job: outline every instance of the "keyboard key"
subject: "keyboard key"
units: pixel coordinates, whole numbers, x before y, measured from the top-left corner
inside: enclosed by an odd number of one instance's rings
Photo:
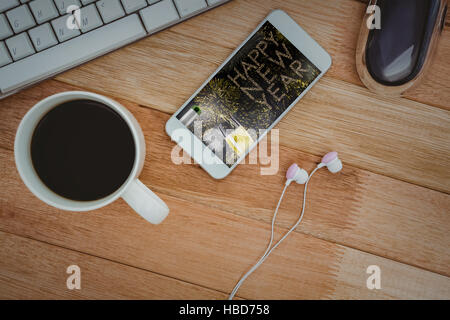
[[[119,0],[101,0],[96,3],[104,22],[108,23],[119,18],[123,17],[125,14],[124,10],[123,10]]]
[[[152,32],[161,29],[166,25],[179,19],[179,17],[174,5],[171,0],[163,0],[159,2],[146,8],[141,10],[140,13],[141,17],[148,32]]]
[[[7,64],[12,62],[12,60],[4,43],[5,42],[0,42],[0,67],[1,67]]]
[[[0,0],[0,12],[3,12],[9,9],[19,5],[20,4],[18,0]]]
[[[187,16],[207,7],[205,0],[174,0],[177,7],[179,13],[180,13],[181,17]]]
[[[12,91],[24,85],[41,80],[87,61],[142,38],[147,35],[137,14],[133,14],[124,18],[63,43],[31,56],[27,58],[0,68],[0,91],[5,92]]]
[[[35,0],[29,4],[30,7],[38,24],[41,24],[59,16],[58,12],[54,4],[53,0]]]
[[[84,33],[103,25],[102,21],[95,5],[96,4],[91,4],[91,5],[81,8],[80,13],[81,13],[80,26],[82,32]]]
[[[34,18],[33,18],[31,13],[27,5],[23,5],[19,7],[18,7],[7,12],[6,14],[11,25],[15,33],[19,33],[28,29],[34,26],[35,26]]]
[[[38,5],[43,5],[48,0],[0,0],[0,9],[8,7],[7,11],[13,11],[23,6],[28,7],[28,14],[34,25],[15,36],[9,22],[9,16],[6,12],[0,13],[0,20],[3,14],[3,22],[7,27],[0,29],[0,36],[6,37],[0,43],[1,56],[0,75],[0,99],[25,86],[43,80],[142,38],[150,33],[154,33],[180,21],[180,17],[173,0],[63,0],[52,0],[58,14],[62,12],[64,16],[48,18],[45,12],[39,13]],[[95,24],[91,24],[91,13],[84,11],[88,19],[87,24],[82,31],[80,21],[75,21],[75,17],[64,12],[72,5],[77,5],[71,11],[95,5],[98,16],[93,15]],[[191,12],[196,13],[209,9],[206,7],[198,12],[196,8],[205,5],[197,0],[193,0],[187,6],[178,0],[178,4],[184,16]],[[100,8],[104,9],[104,17],[108,20],[107,10],[111,8],[115,9],[108,19],[115,19],[134,9],[130,15],[95,28],[99,21],[97,17],[103,18],[97,3],[104,3]],[[216,4],[221,4],[227,0],[221,0]],[[215,0],[206,0],[210,3]],[[80,8],[81,3],[85,6]],[[37,20],[40,25],[36,26]]]
[[[146,0],[122,0],[122,3],[124,7],[127,14],[129,14],[143,8],[147,6],[147,4]]]
[[[54,0],[58,10],[61,15],[64,15],[68,13],[67,10],[70,6],[77,6],[79,9],[81,6],[79,0]]]
[[[2,40],[14,34],[10,27],[8,21],[7,23],[6,17],[4,14],[0,14],[0,40]]]
[[[66,15],[51,21],[51,23],[58,39],[61,42],[68,40],[81,34],[78,28],[69,29],[67,25],[68,23],[67,24],[68,19],[72,19],[73,24],[75,21],[75,17],[72,15]]]
[[[6,40],[6,44],[13,59],[16,61],[20,59],[24,58],[34,53],[35,53],[33,46],[26,32],[20,34]]]
[[[30,37],[37,51],[41,51],[46,49],[57,44],[58,44],[58,42],[51,27],[49,23],[45,23],[45,24],[32,29],[28,31]]]

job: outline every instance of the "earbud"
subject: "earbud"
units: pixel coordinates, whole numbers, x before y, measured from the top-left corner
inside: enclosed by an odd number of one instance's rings
[[[295,163],[290,166],[286,174],[287,180],[275,210],[272,220],[271,238],[268,246],[265,252],[255,265],[240,279],[230,294],[229,299],[233,299],[233,298],[244,281],[262,264],[278,245],[288,237],[297,227],[301,222],[303,218],[305,210],[307,190],[309,181],[316,171],[326,166],[331,173],[336,173],[342,170],[343,165],[338,156],[337,152],[330,152],[323,157],[320,164],[312,171],[310,175],[303,169],[298,167]],[[275,220],[276,219],[279,207],[287,189],[292,181],[295,181],[300,184],[305,184],[303,196],[302,210],[299,218],[295,224],[290,228],[280,240],[273,245]]]
[[[298,165],[294,163],[289,168],[286,174],[287,182],[289,184],[293,181],[297,182],[299,184],[305,184],[308,179],[309,176],[307,172],[303,169],[299,167],[298,166]]]
[[[334,174],[342,170],[343,166],[341,161],[338,157],[338,153],[334,151],[328,153],[322,158],[321,163],[317,166],[320,168],[326,166],[329,171]]]

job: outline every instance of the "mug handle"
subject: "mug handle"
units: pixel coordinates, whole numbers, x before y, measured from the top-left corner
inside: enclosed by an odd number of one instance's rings
[[[153,224],[158,224],[162,222],[167,216],[169,212],[169,209],[165,203],[138,179],[134,179],[128,187],[126,191],[122,194],[122,198],[127,202],[127,204],[145,219]]]

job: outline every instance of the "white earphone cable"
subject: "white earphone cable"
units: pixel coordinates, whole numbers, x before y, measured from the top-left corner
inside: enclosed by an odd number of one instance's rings
[[[317,170],[320,169],[320,165],[312,171],[307,180],[305,184],[304,192],[303,197],[303,201],[301,214],[298,220],[275,245],[271,247],[273,242],[275,221],[277,216],[278,210],[287,188],[291,182],[287,181],[283,190],[276,208],[272,219],[271,232],[271,236],[269,244],[265,252],[258,261],[238,282],[230,294],[228,299],[232,300],[239,289],[243,283],[267,258],[271,254],[275,248],[279,246],[283,240],[285,240],[290,233],[295,230],[302,220],[304,215],[306,204],[306,199],[308,182]]]

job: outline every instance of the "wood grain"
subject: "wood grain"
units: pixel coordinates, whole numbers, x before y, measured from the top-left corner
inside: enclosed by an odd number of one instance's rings
[[[447,0],[440,0],[439,7],[436,18],[437,23],[434,24],[426,51],[426,58],[423,62],[421,68],[414,78],[407,82],[396,86],[384,85],[375,80],[370,73],[367,65],[366,56],[366,51],[369,46],[368,41],[371,30],[364,25],[361,27],[358,38],[356,50],[356,67],[360,79],[369,90],[379,95],[400,96],[407,96],[414,91],[413,87],[420,85],[423,81],[425,73],[430,68],[442,31],[442,24],[445,18],[447,7]],[[382,19],[386,12],[380,12]],[[368,17],[367,13],[364,17]],[[381,31],[383,33],[383,26]]]
[[[6,233],[0,231],[0,242],[2,246],[0,253],[0,299],[139,299],[224,299],[226,294],[201,287],[114,262],[33,240]],[[81,273],[81,290],[67,290],[66,282],[69,275],[65,272],[70,265],[76,265],[80,267]]]
[[[1,218],[3,231],[15,233],[131,265],[220,291],[229,291],[244,266],[249,266],[261,252],[268,235],[269,221],[279,193],[269,190],[278,190],[283,181],[283,172],[257,180],[250,178],[258,174],[259,166],[242,165],[227,179],[219,182],[210,179],[205,172],[196,166],[175,167],[169,160],[172,144],[162,130],[169,115],[120,100],[140,120],[147,138],[147,146],[150,154],[141,178],[148,185],[161,194],[172,210],[168,222],[159,227],[151,227],[121,202],[95,212],[85,214],[60,212],[41,203],[26,191],[15,170],[11,150],[2,152],[2,170],[5,174],[1,186],[2,211]],[[264,276],[274,280],[263,289],[256,281],[243,298],[302,298],[349,297],[350,292],[344,289],[359,287],[361,297],[402,297],[399,287],[382,293],[369,291],[356,280],[362,277],[354,274],[350,257],[357,257],[366,268],[373,261],[381,263],[397,277],[401,277],[403,264],[335,244],[335,242],[449,275],[448,266],[450,260],[447,211],[450,196],[347,166],[339,178],[321,171],[311,185],[308,212],[296,235],[299,240],[289,240],[283,255],[273,258],[274,264]],[[278,226],[285,229],[297,218],[301,188],[293,187],[288,193],[281,212]],[[434,286],[443,279],[439,276],[416,268],[404,266],[414,274],[418,287],[427,288],[426,292],[434,297],[442,297],[442,286]],[[280,167],[287,167],[287,163],[300,160],[308,170],[318,158],[285,147],[283,154],[289,155],[281,161]],[[292,264],[303,268],[287,280],[293,284],[284,294],[275,294],[279,287],[277,272],[283,275],[292,271]],[[29,104],[16,100],[15,109],[5,108],[0,110],[9,113],[8,118],[18,120],[8,122],[10,127],[15,127]],[[46,90],[62,90],[70,88],[56,83],[29,90],[29,97],[49,94]],[[306,251],[297,258],[287,256],[306,245]],[[425,297],[423,292],[408,292],[404,297]],[[306,289],[307,293],[299,292],[298,288],[305,288],[305,280],[316,279]],[[2,147],[11,148],[11,139],[0,140]],[[6,122],[2,130],[7,138],[13,130],[5,128]],[[171,177],[163,173],[175,170],[179,173]],[[423,281],[430,281],[432,287],[423,287]],[[220,274],[225,267],[229,271],[224,275]],[[348,261],[350,265],[342,265],[341,261]],[[148,249],[147,243],[152,243],[152,250]],[[271,296],[262,294],[266,289]]]
[[[377,96],[351,84],[340,82],[338,87],[327,79],[323,80],[279,124],[281,144],[297,149],[306,150],[310,153],[321,155],[331,150],[339,150],[344,162],[374,172],[448,193],[450,192],[450,173],[447,164],[450,159],[450,112],[404,99],[386,98],[381,99]]]
[[[91,89],[169,113],[174,113],[258,23],[267,14],[276,7],[284,8],[322,45],[330,52],[334,60],[333,65],[327,76],[300,102],[280,125],[282,144],[311,154],[320,155],[332,148],[339,150],[345,162],[358,167],[395,178],[449,193],[450,189],[450,172],[446,165],[450,157],[450,113],[446,110],[436,110],[431,106],[401,98],[390,98],[374,95],[361,86],[355,68],[355,45],[359,28],[362,4],[355,1],[309,1],[294,5],[290,2],[265,1],[256,3],[237,0],[210,12],[62,75],[56,79],[91,90]],[[450,31],[445,30],[440,48],[436,60],[437,69],[429,70],[433,77],[430,84],[418,87],[431,98],[412,97],[416,100],[446,108],[450,97],[450,92],[447,83],[450,67],[443,58],[450,55]],[[443,103],[433,101],[437,96]],[[241,16],[246,11],[246,20]],[[198,28],[206,32],[199,33]],[[116,70],[127,70],[120,73]]]
[[[178,108],[269,13],[275,9],[283,9],[296,21],[321,45],[332,55],[333,63],[327,77],[363,86],[356,72],[355,53],[358,36],[366,4],[351,0],[234,0],[221,7],[199,16],[135,44],[57,77],[60,80],[87,88],[94,87],[110,95],[129,99],[142,104],[174,111]],[[450,90],[447,84],[450,66],[447,62],[450,55],[450,28],[446,27],[443,32],[436,55],[424,81],[419,88],[407,96],[410,99],[427,104],[449,109]]]
[[[307,214],[298,231],[340,244],[413,265],[449,276],[450,254],[450,217],[447,212],[450,207],[450,196],[353,167],[346,164],[342,173],[336,176],[321,170],[314,178],[309,189]],[[148,154],[141,180],[155,190],[177,198],[196,202],[228,212],[269,223],[283,183],[285,170],[293,162],[299,163],[307,170],[311,170],[320,158],[281,145],[277,175],[260,176],[261,169],[268,165],[241,165],[228,177],[221,181],[212,180],[200,167],[192,165],[174,165],[171,160],[171,153],[175,145],[164,132],[164,126],[170,115],[154,110],[140,107],[125,100],[119,100],[139,120],[145,134]],[[42,97],[58,92],[78,89],[51,80],[46,84],[27,90],[28,101],[14,97],[10,99],[15,108],[0,108],[0,118],[9,118],[8,122],[0,123],[0,146],[13,151],[14,131],[28,108]],[[278,225],[287,228],[297,219],[301,198],[301,186],[293,186],[288,191],[278,219]],[[425,118],[437,119],[430,113]],[[10,163],[5,167],[12,168],[14,164]],[[350,119],[348,113],[341,117]],[[293,117],[300,117],[294,112]],[[285,121],[290,121],[291,114]],[[167,175],[168,171],[176,174]]]

